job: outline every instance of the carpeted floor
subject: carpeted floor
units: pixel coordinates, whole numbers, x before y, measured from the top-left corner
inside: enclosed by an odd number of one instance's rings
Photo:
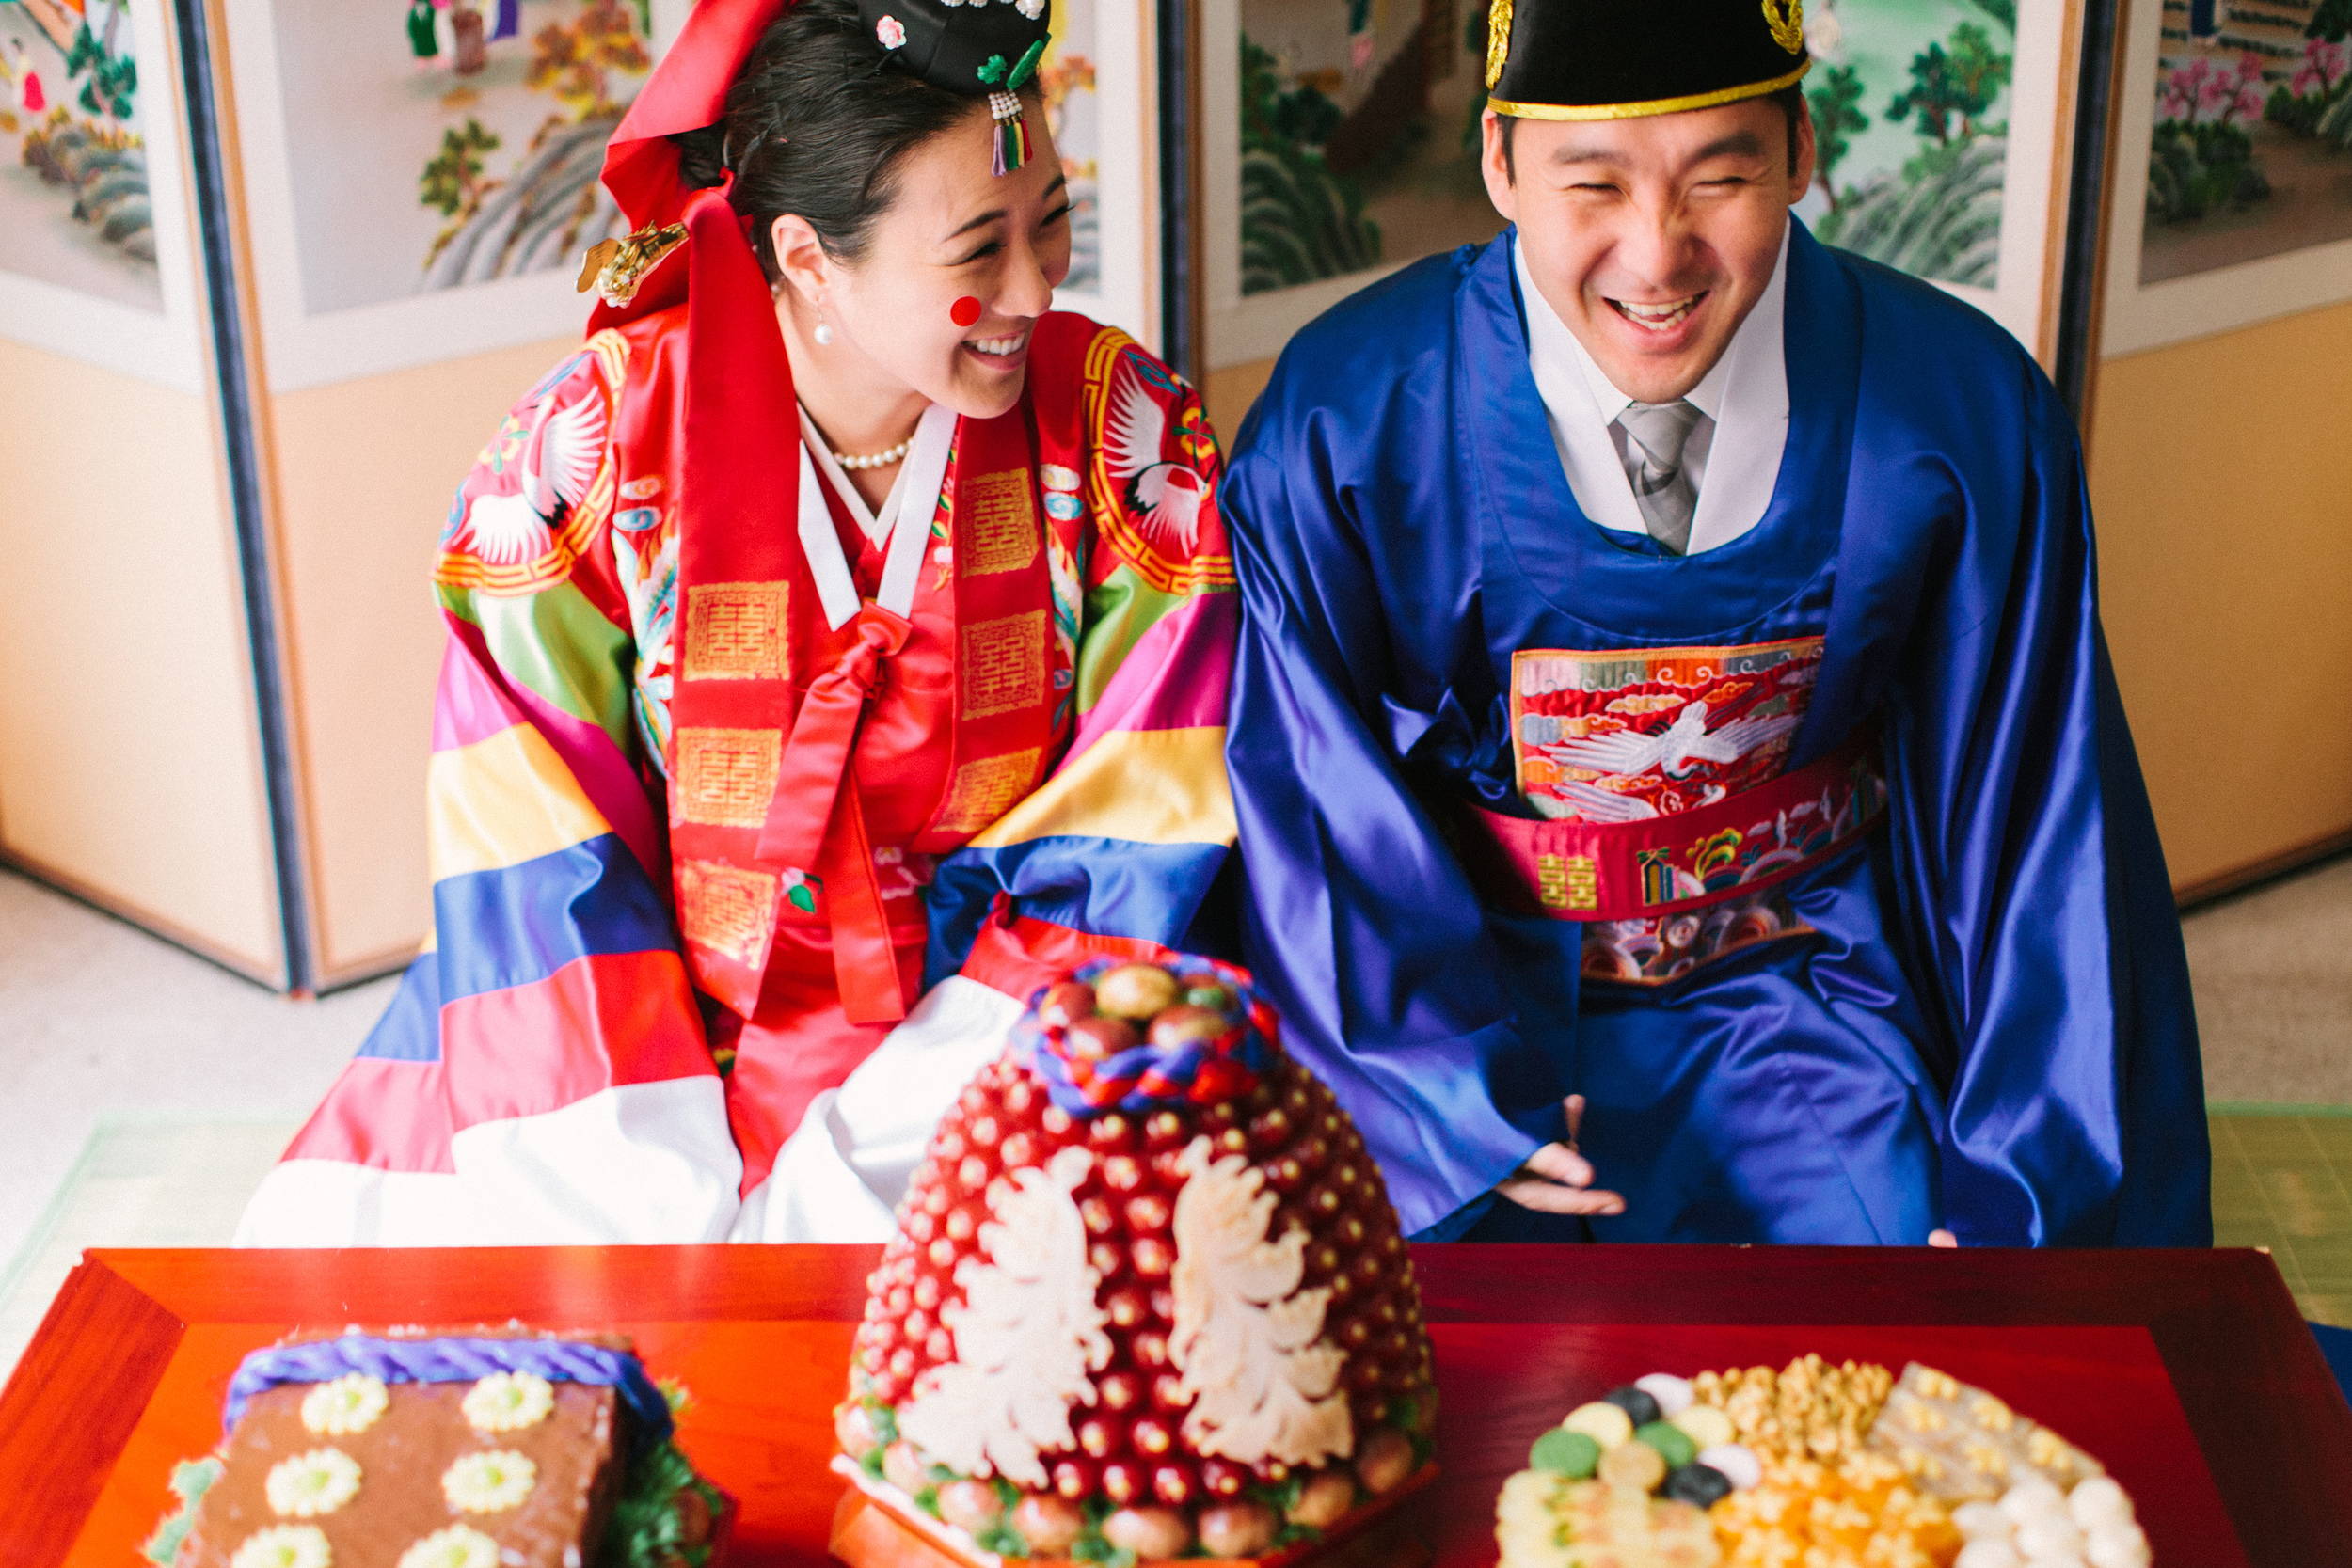
[[[312,1003],[294,1003],[12,873],[0,870],[0,1278],[5,1276],[102,1123],[112,1118],[298,1123],[321,1096],[390,996],[390,982],[378,982]]]
[[[0,1376],[5,1373],[72,1261],[87,1245],[213,1245],[227,1242],[246,1196],[390,997],[387,980],[311,1003],[291,1003],[21,878],[0,870]],[[2352,1325],[2352,859],[2197,911],[2185,923],[2214,1117],[2217,1227],[2225,1244],[2269,1246],[2310,1316]]]
[[[2352,1105],[2352,857],[2195,911],[2183,923],[2196,990],[2209,1101],[2219,1102],[2271,1102]]]

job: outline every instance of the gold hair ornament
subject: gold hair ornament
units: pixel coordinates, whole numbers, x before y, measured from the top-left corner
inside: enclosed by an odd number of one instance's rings
[[[687,230],[683,222],[637,230],[620,240],[606,239],[588,249],[576,287],[577,293],[594,291],[605,304],[618,309],[631,303],[644,276],[687,240]]]
[[[1761,7],[1773,39],[1784,50],[1792,55],[1802,54],[1804,47],[1804,34],[1802,0],[1785,0],[1785,5],[1776,5],[1774,0],[1761,0]]]
[[[1507,61],[1510,35],[1514,18],[1513,0],[1491,0],[1486,71],[1486,86],[1490,92],[1499,81]]]

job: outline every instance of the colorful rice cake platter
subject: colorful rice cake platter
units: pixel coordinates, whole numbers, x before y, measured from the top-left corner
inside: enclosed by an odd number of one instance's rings
[[[2152,1555],[2128,1497],[2090,1456],[1991,1393],[1914,1362],[1898,1377],[1886,1367],[1805,1356],[1784,1367],[1646,1376],[1578,1408],[1532,1445],[1528,1468],[1507,1480],[1497,1506],[1501,1568],[2150,1568]]]
[[[510,1329],[443,1335],[414,1331],[289,1341],[248,1355],[231,1380],[224,1413],[225,1439],[214,1455],[180,1465],[171,1482],[183,1506],[147,1543],[147,1558],[165,1568],[716,1568],[731,1510],[728,1499],[696,1473],[673,1440],[672,1404],[624,1340],[550,1338]]]
[[[1381,1178],[1355,1128],[1327,1089],[1279,1046],[1278,1022],[1237,970],[1187,958],[1164,964],[1095,962],[1038,991],[1002,1055],[978,1074],[937,1130],[898,1212],[898,1230],[874,1275],[836,1427],[839,1469],[856,1488],[837,1522],[833,1552],[858,1568],[908,1563],[1283,1564],[1347,1542],[1430,1477],[1436,1402],[1431,1355],[1408,1255]]]

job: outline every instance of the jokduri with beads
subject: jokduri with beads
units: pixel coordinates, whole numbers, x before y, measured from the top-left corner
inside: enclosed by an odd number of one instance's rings
[[[1350,1533],[1427,1477],[1436,1407],[1431,1354],[1407,1252],[1378,1170],[1329,1090],[1280,1047],[1279,1022],[1241,971],[1202,958],[1159,964],[1097,959],[1036,990],[1002,1054],[972,1080],[938,1128],[898,1212],[898,1229],[875,1274],[836,1426],[844,1471],[873,1502],[950,1557],[970,1561],[1295,1561]],[[835,1538],[834,1552],[859,1563],[856,1543]]]

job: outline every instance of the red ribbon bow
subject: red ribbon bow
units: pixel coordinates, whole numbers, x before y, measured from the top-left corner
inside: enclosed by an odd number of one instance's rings
[[[907,619],[869,600],[850,624],[854,641],[803,695],[781,761],[777,784],[757,847],[762,863],[816,871],[832,931],[834,964],[845,1014],[853,1022],[894,1022],[905,1016],[906,1006],[855,780],[849,773],[855,741],[869,704],[882,687],[885,661],[903,648],[913,629]]]

